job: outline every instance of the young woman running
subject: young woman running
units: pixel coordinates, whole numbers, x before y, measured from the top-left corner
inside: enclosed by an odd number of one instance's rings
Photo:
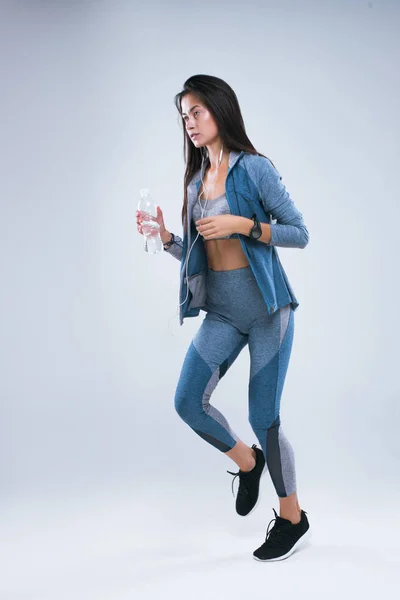
[[[311,534],[307,514],[300,508],[297,493],[294,452],[281,427],[280,402],[294,337],[294,312],[299,304],[280,261],[276,247],[305,248],[310,238],[301,213],[291,199],[273,163],[254,148],[247,136],[237,96],[226,82],[214,76],[196,75],[189,78],[174,100],[183,124],[186,165],[182,214],[183,239],[167,230],[159,206],[157,218],[165,251],[181,261],[180,292],[180,325],[188,317],[197,316],[202,309],[206,315],[186,354],[175,394],[175,408],[180,416],[200,437],[233,460],[239,468],[238,473],[227,471],[240,479],[235,511],[242,516],[248,515],[258,505],[260,476],[267,468],[279,499],[279,513],[269,523],[264,543],[252,553],[255,559],[263,561],[282,560],[291,555]],[[249,346],[250,368],[248,393],[249,421],[261,447],[246,445],[231,428],[227,420],[209,401],[214,390],[245,345]],[[137,211],[137,230],[142,234],[141,215]]]

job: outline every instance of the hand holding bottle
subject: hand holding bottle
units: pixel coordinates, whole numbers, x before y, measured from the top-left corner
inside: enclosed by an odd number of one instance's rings
[[[163,234],[167,231],[164,222],[162,209],[157,205],[157,217],[153,217],[154,221],[158,223],[160,229],[159,230],[160,236],[163,237]],[[143,220],[146,220],[146,215],[143,211],[137,210],[136,213],[137,228],[139,233],[143,235],[143,229],[142,224]]]
[[[136,217],[138,230],[144,237],[144,250],[150,254],[156,254],[163,251],[163,238],[165,238],[166,230],[164,222],[162,210],[155,202],[152,197],[149,189],[145,188],[140,190],[141,199],[139,202]]]

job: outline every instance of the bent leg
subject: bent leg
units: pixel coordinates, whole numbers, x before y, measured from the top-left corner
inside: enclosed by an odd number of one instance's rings
[[[262,447],[273,484],[279,497],[288,497],[296,491],[296,485],[295,462],[293,449],[281,428],[280,417],[280,405],[281,397],[290,357],[294,334],[294,315],[293,310],[289,304],[272,315],[268,315],[257,320],[249,331],[249,348],[251,364],[249,387],[249,421]]]
[[[198,435],[221,451],[226,452],[232,449],[239,439],[230,426],[226,419],[215,407],[210,404],[210,398],[219,381],[226,373],[248,341],[248,337],[218,315],[208,312],[200,328],[191,343],[185,357],[175,394],[175,408],[180,416]]]

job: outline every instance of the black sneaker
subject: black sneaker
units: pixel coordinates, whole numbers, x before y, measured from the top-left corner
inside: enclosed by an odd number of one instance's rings
[[[263,561],[273,561],[282,560],[288,557],[303,543],[311,537],[311,532],[307,516],[305,511],[301,510],[301,521],[297,524],[292,524],[290,520],[284,519],[277,515],[274,508],[275,518],[271,520],[268,526],[265,542],[258,549],[253,552],[253,557],[258,560]],[[270,532],[268,532],[269,526],[275,519],[275,523]]]
[[[254,443],[252,447],[255,451],[256,457],[256,463],[253,469],[247,472],[239,470],[237,473],[226,471],[235,476],[232,481],[232,492],[234,496],[233,488],[233,484],[236,477],[239,476],[239,487],[236,500],[236,511],[239,515],[244,516],[248,515],[258,504],[260,479],[264,469],[265,463],[265,458],[262,450],[255,445]]]

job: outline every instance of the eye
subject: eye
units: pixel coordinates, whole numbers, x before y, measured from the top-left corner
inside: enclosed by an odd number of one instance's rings
[[[185,123],[188,117],[186,115],[183,119]],[[199,112],[201,111],[194,111],[193,115],[194,114],[198,113],[197,114],[201,113]]]

